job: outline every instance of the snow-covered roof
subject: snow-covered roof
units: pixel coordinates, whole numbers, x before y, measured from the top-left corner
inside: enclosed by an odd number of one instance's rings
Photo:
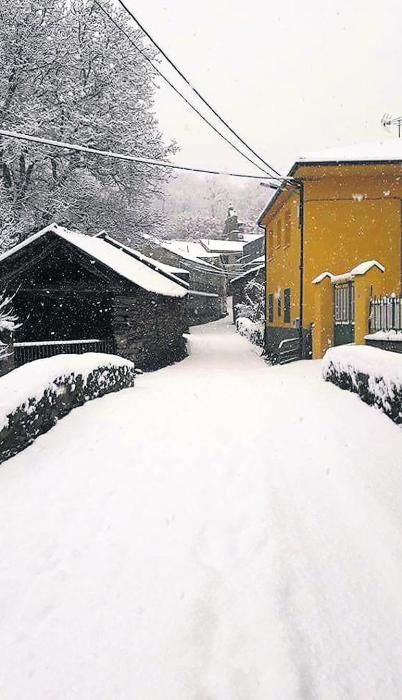
[[[144,255],[140,251],[135,251],[109,236],[107,235],[103,238],[108,242],[110,242],[116,246],[120,247],[123,250],[129,254],[135,256],[139,260],[160,270],[168,273],[174,276],[175,275],[180,274],[188,272],[182,268],[175,267],[162,262],[158,260],[152,259]]]
[[[389,138],[379,141],[353,144],[348,146],[340,146],[307,153],[299,156],[288,170],[288,177],[292,177],[299,168],[304,165],[325,164],[334,164],[387,163],[402,163],[402,139]],[[259,215],[257,221],[261,225],[262,220],[283,192],[290,193],[289,189],[284,190],[279,187],[271,196]]]
[[[242,241],[247,242],[245,243],[257,240],[264,237],[264,234],[260,233],[243,233],[242,236]]]
[[[87,254],[95,260],[105,265],[125,279],[150,292],[171,297],[184,297],[187,293],[187,285],[165,269],[162,265],[142,255],[111,239],[107,240],[100,237],[93,237],[69,230],[56,224],[51,224],[0,256],[0,263],[39,238],[49,233],[54,234]]]
[[[402,161],[402,140],[398,138],[366,143],[360,143],[348,146],[342,146],[309,153],[302,156],[297,159],[296,163],[324,163],[371,162]]]
[[[168,240],[162,242],[163,246],[178,254],[182,255],[183,253],[191,257],[196,258],[208,259],[209,258],[216,259],[217,255],[213,253],[207,252],[200,242],[189,241],[185,240],[174,239]]]
[[[230,281],[230,284],[243,278],[250,276],[254,273],[256,273],[262,269],[264,269],[265,266],[262,264],[247,270],[241,274],[237,276]]]
[[[367,273],[371,269],[376,266],[381,272],[385,272],[385,268],[382,264],[375,260],[366,261],[361,263],[356,266],[350,271],[353,276],[363,275]]]
[[[328,271],[323,272],[312,280],[312,284],[318,284],[326,278],[330,278],[332,283],[350,280],[357,276],[361,276],[365,274],[374,267],[378,268],[381,272],[385,272],[385,267],[375,260],[371,260],[369,261],[365,261],[359,264],[353,268],[349,271],[338,275],[334,275]]]
[[[258,256],[258,257],[251,260],[247,263],[245,263],[249,266],[252,265],[256,265],[264,263],[265,265],[265,255],[260,255],[262,256]]]
[[[246,241],[235,241],[215,239],[202,239],[202,244],[208,251],[213,252],[222,252],[226,253],[235,252],[242,252]]]
[[[332,280],[334,276],[333,274],[328,271],[326,271],[321,273],[312,280],[312,284],[318,284],[322,282],[325,278],[329,278]]]
[[[219,267],[213,264],[202,258],[196,256],[183,250],[179,250],[177,246],[171,246],[171,241],[167,240],[154,240],[155,244],[169,251],[182,258],[198,265],[207,269],[211,269],[215,272],[219,271]],[[217,257],[216,254],[207,254],[203,247],[204,257],[212,258],[216,260]]]

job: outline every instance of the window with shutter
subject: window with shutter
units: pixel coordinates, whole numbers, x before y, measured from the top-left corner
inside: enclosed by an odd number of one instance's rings
[[[274,312],[274,295],[269,293],[268,298],[268,322],[272,323],[273,322]]]
[[[291,296],[290,292],[291,292],[290,288],[288,288],[284,290],[284,322],[286,323],[290,323],[291,319]]]

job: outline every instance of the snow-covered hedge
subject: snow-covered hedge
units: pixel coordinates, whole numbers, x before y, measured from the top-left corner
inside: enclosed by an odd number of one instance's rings
[[[253,321],[245,317],[241,316],[236,319],[236,328],[240,335],[247,337],[251,342],[257,345],[262,347],[264,344],[264,325],[257,321]]]
[[[133,363],[118,356],[96,353],[86,353],[81,355],[66,354],[38,360],[21,366],[0,379],[0,463],[22,450],[30,444],[41,434],[53,427],[59,419],[76,407],[82,405],[87,401],[121,389],[134,386],[135,370]]]
[[[323,375],[325,380],[332,382],[341,388],[357,393],[361,399],[370,405],[375,405],[397,423],[402,423],[402,355],[373,347],[353,345],[345,345],[328,350],[323,361]]]

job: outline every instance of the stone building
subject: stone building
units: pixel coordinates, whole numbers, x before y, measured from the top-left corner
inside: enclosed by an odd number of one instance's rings
[[[154,369],[182,358],[185,354],[185,342],[183,335],[188,326],[187,308],[188,274],[152,260],[105,235],[92,237],[52,224],[0,256],[0,289],[7,288],[7,292],[14,295],[13,304],[21,325],[16,331],[14,339],[14,361],[16,365],[32,360],[64,352],[83,352],[92,351],[115,353],[133,361],[141,369]]]
[[[145,236],[140,244],[142,252],[153,259],[168,265],[180,268],[188,273],[189,286],[187,302],[189,324],[194,325],[216,320],[226,315],[227,311],[227,276],[221,265],[220,256],[213,254],[209,255],[199,242],[161,240]],[[206,257],[204,260],[197,256],[203,252]]]

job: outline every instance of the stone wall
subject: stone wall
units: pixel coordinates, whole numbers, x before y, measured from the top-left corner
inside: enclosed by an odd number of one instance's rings
[[[187,298],[188,309],[187,309],[189,325],[199,325],[219,319],[226,315],[227,310],[223,303],[222,298],[218,296],[200,292],[196,293],[190,291]]]
[[[133,361],[137,367],[143,370],[153,370],[183,359],[186,354],[186,343],[183,335],[188,329],[187,313],[186,308],[187,302],[186,298],[164,297],[139,290],[136,296],[117,295],[113,301],[113,315],[112,322],[116,347],[116,354]]]

